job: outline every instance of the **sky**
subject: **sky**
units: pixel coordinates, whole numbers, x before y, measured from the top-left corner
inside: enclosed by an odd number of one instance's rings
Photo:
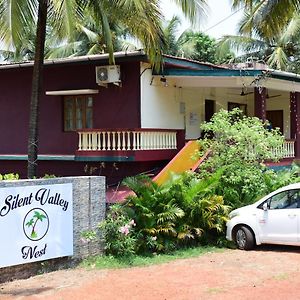
[[[243,12],[241,11],[229,17],[232,13],[231,6],[232,0],[207,0],[209,10],[206,18],[201,22],[200,27],[194,29],[204,32],[209,35],[217,39],[227,34],[236,34],[236,25],[241,17]],[[171,19],[173,15],[180,15],[182,18],[182,15],[174,3],[170,0],[162,0],[162,9],[164,13],[167,20]],[[181,30],[187,29],[189,27],[189,23],[186,21],[182,21],[182,25]],[[218,25],[215,25],[226,18],[228,18],[227,20],[222,22]]]

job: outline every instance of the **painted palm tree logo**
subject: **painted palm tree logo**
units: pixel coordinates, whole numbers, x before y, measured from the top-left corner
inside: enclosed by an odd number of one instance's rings
[[[47,213],[43,210],[39,208],[34,208],[28,212],[25,218],[24,217],[23,228],[24,232],[27,238],[33,241],[37,241],[43,238],[46,234],[48,230],[49,226],[49,221]]]

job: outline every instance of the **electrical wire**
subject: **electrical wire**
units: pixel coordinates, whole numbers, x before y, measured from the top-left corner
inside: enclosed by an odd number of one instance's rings
[[[225,21],[226,21],[234,15],[246,7],[244,6],[242,7],[231,14],[225,18],[221,20],[215,24],[208,28],[203,31],[203,33],[205,33],[210,30],[214,28]]]

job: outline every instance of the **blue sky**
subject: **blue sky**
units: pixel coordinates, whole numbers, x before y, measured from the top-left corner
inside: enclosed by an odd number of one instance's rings
[[[209,9],[206,19],[201,22],[200,27],[194,29],[203,31],[207,34],[213,37],[218,38],[226,34],[236,34],[236,25],[241,17],[242,11],[239,12],[230,17],[229,16],[232,14],[231,5],[232,1],[228,0],[207,0],[208,5]],[[175,4],[173,4],[171,0],[162,0],[162,8],[167,20],[171,19],[173,15],[181,15]],[[189,27],[189,23],[183,20],[182,25],[182,31]],[[213,26],[228,17],[229,18],[218,25]],[[212,28],[210,27],[215,26]]]

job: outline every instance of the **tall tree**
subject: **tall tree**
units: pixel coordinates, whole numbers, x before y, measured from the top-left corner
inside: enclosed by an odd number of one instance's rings
[[[247,21],[240,29],[240,33],[246,34],[250,34],[254,30],[260,34],[268,38],[272,38],[280,33],[284,27],[286,27],[290,20],[295,14],[300,12],[300,0],[237,0],[232,0],[233,5],[233,9],[244,7],[245,13],[248,14]]]
[[[219,51],[229,48],[243,53],[237,60],[244,61],[250,58],[263,61],[275,69],[284,70],[290,70],[297,71],[300,53],[300,45],[298,41],[300,36],[300,16],[293,5],[289,7],[289,13],[283,12],[289,16],[288,22],[283,23],[279,23],[273,26],[268,15],[263,22],[256,23],[258,18],[257,13],[260,12],[258,17],[262,17],[262,1],[238,1],[245,3],[246,7],[243,18],[240,22],[239,35],[228,35],[223,37],[219,43]],[[275,1],[264,1],[267,2],[266,6],[271,7],[271,4],[275,5]],[[277,11],[277,7],[272,9]]]
[[[164,32],[166,40],[166,44],[163,50],[165,54],[184,57],[204,62],[217,63],[222,63],[227,62],[233,58],[233,54],[229,50],[222,52],[217,52],[217,43],[215,39],[201,32],[193,31],[189,29],[185,31],[178,37],[176,33],[179,25],[180,25],[180,20],[176,15],[164,26]]]

